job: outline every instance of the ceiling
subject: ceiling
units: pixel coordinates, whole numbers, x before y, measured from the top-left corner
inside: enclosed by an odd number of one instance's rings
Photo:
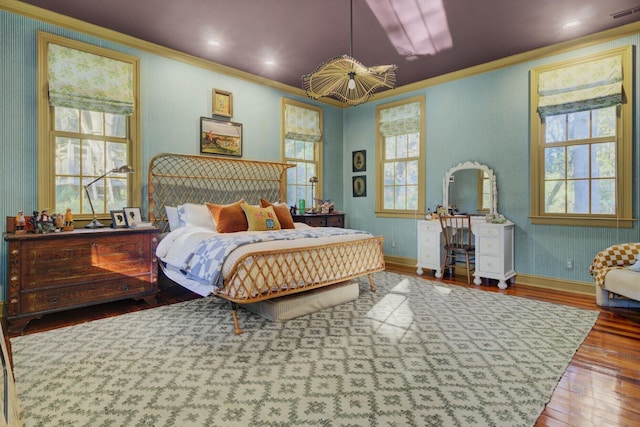
[[[508,56],[595,33],[640,20],[640,0],[353,0],[352,28],[353,34],[352,56],[367,66],[397,64],[398,87]],[[302,74],[310,73],[326,59],[350,53],[350,17],[348,0],[107,0],[99,2],[83,0],[22,0],[27,3],[220,64],[299,88]],[[383,27],[370,6],[395,4],[397,14],[407,13],[402,25],[419,24],[408,32],[412,34],[427,32],[435,41],[434,54],[399,54],[384,28],[398,29],[398,24],[388,23]],[[582,22],[574,29],[563,29],[563,24],[574,20]],[[611,15],[629,10],[630,14],[617,18]],[[382,11],[383,22],[391,15]],[[424,13],[412,12],[418,5]],[[274,64],[265,64],[265,60],[272,60]]]

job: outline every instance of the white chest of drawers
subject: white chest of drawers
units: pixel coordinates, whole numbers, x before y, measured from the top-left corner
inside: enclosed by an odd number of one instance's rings
[[[476,220],[472,220],[471,230],[474,237],[476,249],[475,260],[474,284],[480,285],[482,277],[498,280],[498,288],[507,289],[507,281],[516,275],[514,268],[514,224],[508,221],[502,224],[487,223],[482,216]],[[442,278],[441,266],[443,253],[441,238],[441,228],[438,220],[422,220],[417,223],[418,243],[417,248],[417,274],[422,275],[425,269],[435,270],[435,278]]]

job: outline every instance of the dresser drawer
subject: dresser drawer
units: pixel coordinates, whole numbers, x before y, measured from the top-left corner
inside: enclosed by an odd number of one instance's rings
[[[310,215],[305,217],[305,222],[306,224],[314,227],[325,227],[327,226],[327,222],[326,217],[322,216],[318,216],[318,217]]]
[[[55,310],[77,306],[87,305],[93,303],[125,298],[128,296],[155,291],[156,284],[152,282],[150,276],[137,278],[131,277],[76,286],[70,286],[33,292],[23,292],[21,296],[21,314],[44,311]]]
[[[500,239],[496,237],[490,237],[482,236],[478,238],[477,249],[478,253],[485,255],[499,255],[501,250]]]
[[[475,231],[476,231],[478,236],[495,237],[499,237],[500,235],[500,228],[496,226],[486,225],[481,225],[476,227]]]
[[[326,217],[327,219],[327,226],[330,227],[335,227],[344,228],[344,216],[340,215],[336,215],[334,216],[330,216]]]
[[[61,241],[57,247],[33,241],[24,243],[22,250],[23,256],[21,260],[23,275],[22,289],[24,290],[76,284],[99,280],[107,280],[124,276],[142,274],[150,270],[150,243],[149,236],[126,236],[130,238],[121,238],[111,237],[95,239],[68,239]]]
[[[483,255],[478,257],[479,264],[476,269],[488,273],[494,273],[499,274],[503,273],[503,266],[501,258],[496,256],[487,256]]]

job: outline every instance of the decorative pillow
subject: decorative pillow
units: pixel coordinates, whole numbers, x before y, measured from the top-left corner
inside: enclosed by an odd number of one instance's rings
[[[288,206],[284,203],[272,203],[264,199],[260,198],[260,203],[262,208],[265,208],[271,205],[280,223],[282,229],[293,229],[294,225],[292,217]]]
[[[185,203],[187,204],[177,206],[179,221],[179,226],[193,225],[205,227],[214,230],[217,228],[207,208],[204,204]]]
[[[639,256],[635,263],[628,268],[628,269],[633,271],[640,272],[640,256]]]
[[[228,233],[242,231],[246,231],[248,228],[247,220],[241,205],[246,202],[242,199],[235,203],[226,205],[220,205],[209,203],[205,203],[215,224],[215,230],[220,233]]]
[[[167,206],[165,206],[165,210],[167,217],[169,226],[169,230],[172,231],[177,229],[181,227],[177,207]]]
[[[277,230],[281,229],[281,226],[277,216],[272,206],[264,208],[246,204],[242,204],[241,206],[246,216],[248,223],[248,231],[262,231]]]

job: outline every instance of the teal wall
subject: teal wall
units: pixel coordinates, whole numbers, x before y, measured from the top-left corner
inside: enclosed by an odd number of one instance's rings
[[[422,94],[426,97],[426,195],[427,207],[433,210],[442,200],[442,179],[448,169],[464,161],[476,161],[488,165],[496,173],[498,194],[498,211],[516,224],[515,239],[515,266],[518,273],[591,283],[592,279],[588,272],[591,261],[597,252],[610,245],[621,242],[640,241],[639,229],[636,222],[633,229],[532,225],[528,217],[530,211],[529,114],[529,72],[531,68],[546,64],[631,44],[636,48],[640,43],[640,35],[634,35],[576,51],[512,66],[430,87],[346,110],[344,116],[344,153],[346,210],[352,219],[351,226],[374,231],[385,235],[385,255],[413,258],[417,255],[415,239],[416,219],[376,218],[373,212],[375,205],[375,171],[368,167],[367,176],[370,189],[367,199],[349,199],[350,171],[348,163],[352,150],[367,149],[368,164],[375,164],[375,105]],[[640,183],[637,168],[639,162],[638,135],[639,111],[634,107],[633,212],[637,218]],[[636,53],[635,60],[635,101],[640,87],[637,77],[640,69]],[[574,269],[565,269],[567,258],[574,260]]]
[[[261,85],[72,31],[5,11],[0,11],[0,100],[0,165],[3,184],[0,188],[0,217],[14,215],[20,208],[29,211],[37,208],[36,57],[37,31],[44,31],[139,56],[141,66],[141,119],[143,184],[146,180],[146,167],[150,158],[160,152],[198,153],[199,116],[210,116],[212,87],[233,92],[234,121],[244,124],[243,157],[249,159],[280,160],[281,98],[286,97],[322,106],[324,113],[324,175],[323,196],[334,201],[337,208],[347,213],[347,227],[364,229],[385,236],[385,254],[409,258],[416,258],[416,222],[423,214],[417,211],[414,219],[376,218],[375,213],[375,109],[378,104],[418,95],[426,96],[426,192],[427,208],[433,208],[442,201],[442,177],[450,167],[467,160],[485,163],[496,172],[499,197],[497,210],[516,224],[515,255],[517,273],[592,283],[588,270],[592,257],[602,248],[622,241],[640,241],[639,228],[621,229],[531,225],[529,218],[529,69],[539,65],[630,44],[640,45],[640,36],[627,37],[584,49],[500,69],[346,109],[332,107]],[[368,197],[353,198],[351,190],[351,151],[367,149]],[[639,175],[635,171],[639,163],[638,136],[638,112],[634,109],[634,216],[638,214]],[[6,289],[6,245],[1,245],[0,254],[0,294]],[[568,271],[564,265],[567,258],[574,259],[574,269]],[[141,197],[146,201],[146,184]]]
[[[334,200],[338,209],[342,209],[342,144],[342,109],[316,102],[249,81],[233,77],[97,38],[5,11],[0,9],[0,174],[2,182],[0,186],[0,218],[13,215],[20,209],[30,212],[37,209],[37,63],[37,31],[43,31],[134,55],[140,58],[142,163],[143,209],[146,213],[147,185],[147,169],[149,161],[155,154],[163,152],[199,154],[199,117],[211,115],[212,89],[216,88],[231,92],[233,96],[233,121],[243,123],[243,158],[279,161],[281,154],[281,99],[285,97],[321,106],[324,112],[324,146],[325,164],[323,190],[324,197]],[[0,246],[0,300],[4,299],[7,280],[6,263],[6,243]],[[4,218],[1,224],[4,233],[5,225]]]

